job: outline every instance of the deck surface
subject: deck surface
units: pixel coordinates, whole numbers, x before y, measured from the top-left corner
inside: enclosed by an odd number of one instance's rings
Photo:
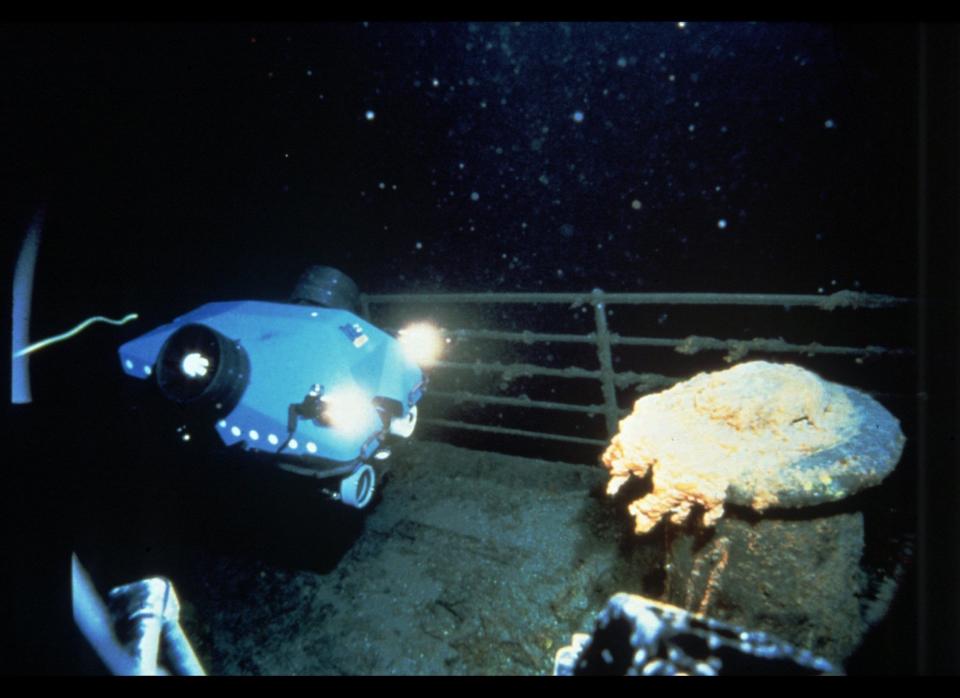
[[[439,443],[410,441],[394,453],[391,472],[379,500],[365,517],[345,516],[337,508],[319,523],[342,545],[342,553],[318,546],[314,561],[302,529],[317,520],[291,506],[296,531],[295,555],[281,552],[287,542],[197,554],[181,587],[186,603],[184,622],[209,673],[232,675],[367,675],[412,674],[449,675],[550,674],[556,649],[568,643],[572,633],[586,631],[609,596],[618,591],[641,592],[643,576],[651,570],[656,551],[632,543],[601,490],[607,478],[602,468],[534,460],[459,448]]]

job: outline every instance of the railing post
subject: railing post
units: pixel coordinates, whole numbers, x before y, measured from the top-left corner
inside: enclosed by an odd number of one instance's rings
[[[610,338],[606,318],[602,291],[595,289],[592,293],[591,300],[595,313],[597,349],[601,375],[601,384],[605,407],[605,416],[608,438],[612,438],[617,433],[619,413],[616,394]]]
[[[367,294],[360,294],[361,313],[361,317],[369,321],[370,319],[369,304],[369,300]]]

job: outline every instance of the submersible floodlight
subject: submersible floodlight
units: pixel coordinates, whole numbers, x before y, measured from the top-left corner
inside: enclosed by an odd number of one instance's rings
[[[179,328],[169,336],[160,350],[156,364],[156,378],[159,389],[166,398],[182,405],[221,405],[221,409],[233,409],[247,387],[250,370],[249,358],[240,343],[232,342],[219,332],[203,324],[188,324]]]
[[[291,472],[339,482],[338,499],[361,509],[372,500],[378,467],[389,452],[384,443],[392,436],[411,436],[426,381],[423,371],[401,342],[356,314],[359,294],[353,281],[335,269],[312,266],[301,278],[289,303],[242,301],[208,303],[119,347],[121,366],[129,376],[154,381],[161,395],[182,409],[184,420],[194,428],[213,429],[225,446],[246,449]]]

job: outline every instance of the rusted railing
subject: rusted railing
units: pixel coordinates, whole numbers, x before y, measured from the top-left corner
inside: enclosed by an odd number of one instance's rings
[[[873,346],[858,347],[826,345],[816,342],[801,344],[787,342],[780,338],[724,339],[694,335],[680,338],[630,337],[608,331],[606,308],[611,305],[778,306],[785,308],[806,307],[829,311],[839,308],[891,308],[910,303],[908,299],[846,290],[827,295],[675,293],[607,293],[596,290],[589,293],[504,293],[382,294],[361,296],[362,312],[369,319],[371,305],[473,304],[557,304],[593,307],[595,330],[587,334],[500,331],[489,329],[444,329],[450,338],[493,340],[530,345],[537,343],[593,344],[600,368],[594,370],[573,366],[558,368],[522,363],[439,361],[433,371],[466,371],[499,374],[507,378],[541,376],[563,379],[591,379],[599,382],[604,403],[588,405],[472,393],[467,391],[429,391],[431,396],[456,402],[547,410],[603,416],[608,438],[616,433],[619,420],[626,411],[618,407],[616,389],[632,386],[642,393],[665,388],[687,378],[615,370],[611,351],[616,346],[664,347],[682,354],[722,350],[731,363],[751,352],[846,355],[860,358],[910,353],[908,349]],[[603,447],[608,443],[604,440],[435,418],[424,418],[424,423],[448,428],[549,440]]]

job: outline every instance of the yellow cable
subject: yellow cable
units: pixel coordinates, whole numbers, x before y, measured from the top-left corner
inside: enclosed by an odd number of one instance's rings
[[[18,358],[50,345],[70,338],[82,331],[95,322],[103,322],[119,326],[138,318],[138,313],[130,313],[120,320],[115,320],[101,316],[94,316],[87,319],[82,322],[74,328],[65,333],[41,340],[18,351],[13,354],[13,358]]]

